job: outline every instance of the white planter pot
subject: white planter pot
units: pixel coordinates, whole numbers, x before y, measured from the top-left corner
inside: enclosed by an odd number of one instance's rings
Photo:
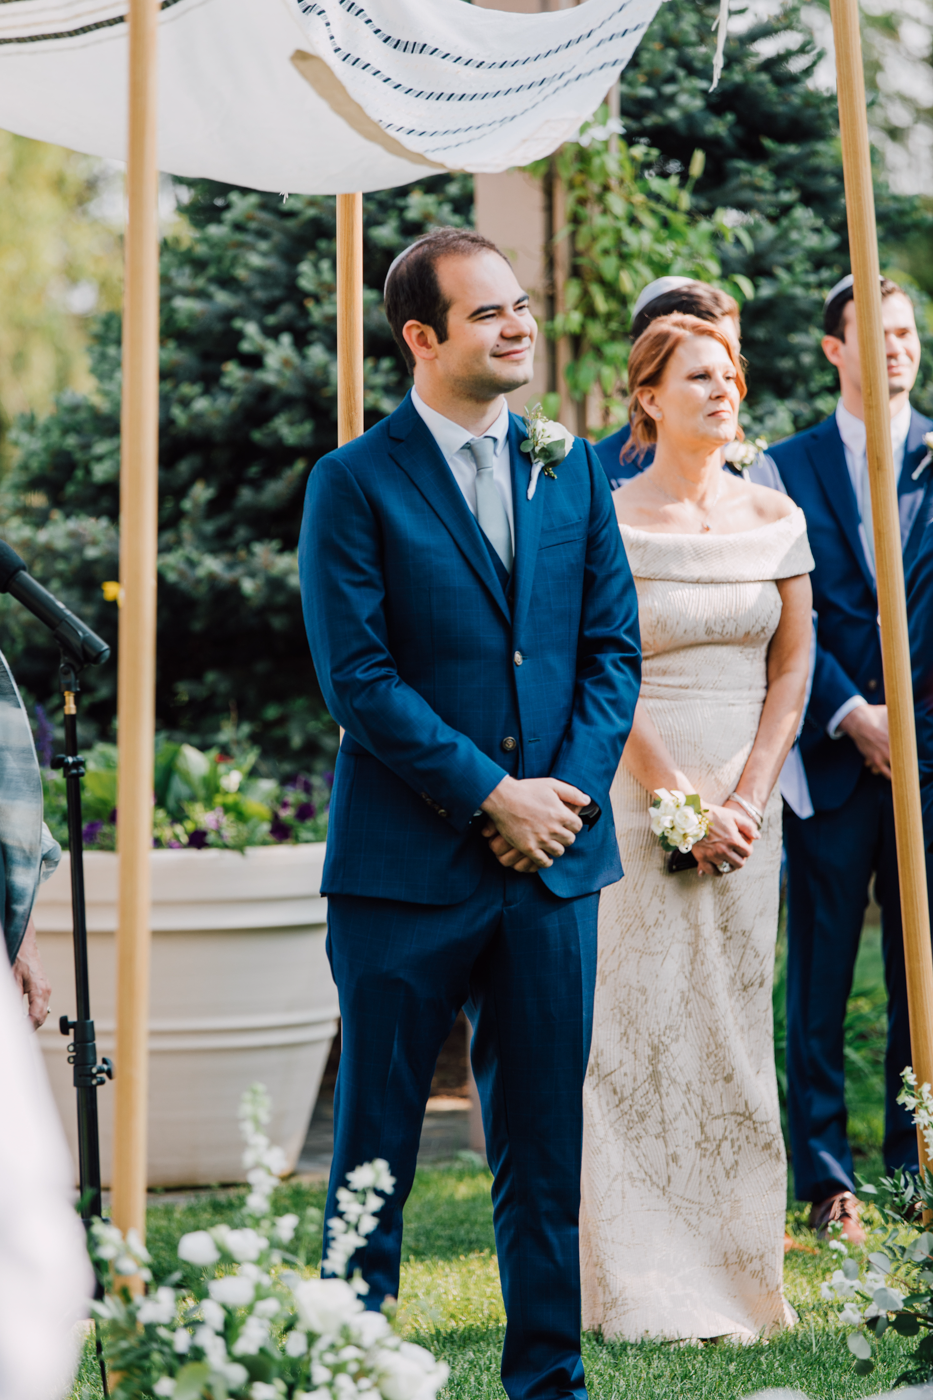
[[[243,1089],[257,1081],[266,1085],[274,1101],[269,1136],[285,1150],[291,1171],[300,1153],[337,1022],[338,1002],[325,951],[326,900],[319,894],[325,844],[252,848],[245,854],[212,850],[152,851],[152,940],[148,1168],[150,1185],[173,1186],[243,1180],[237,1108]],[[46,1066],[74,1157],[77,1161],[75,1092],[58,1016],[75,1014],[69,860],[67,854],[55,875],[40,890],[35,909],[40,947],[52,987],[51,1016],[39,1035]],[[87,852],[85,862],[91,1003],[99,1053],[115,1061],[115,943],[118,858],[114,853]],[[114,1092],[107,1083],[98,1091],[103,1182],[110,1183]]]

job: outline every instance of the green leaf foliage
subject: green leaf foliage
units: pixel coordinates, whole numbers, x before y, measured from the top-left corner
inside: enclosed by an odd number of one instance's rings
[[[756,295],[742,306],[743,350],[749,362],[746,420],[771,441],[816,422],[836,404],[836,376],[820,351],[822,300],[831,285],[850,268],[835,94],[810,85],[820,54],[794,0],[767,16],[732,7],[723,73],[716,91],[709,92],[717,4],[706,0],[666,0],[621,79],[620,110],[629,143],[643,142],[657,152],[656,173],[685,179],[696,151],[703,152],[703,166],[689,193],[694,214],[713,219],[719,210],[739,236],[717,245],[723,285],[752,283]],[[905,281],[904,247],[917,241],[929,247],[933,216],[920,198],[892,195],[876,175],[876,206],[883,270]],[[926,353],[914,402],[928,412],[933,405],[933,357],[930,353],[929,300],[915,288]]]
[[[184,208],[183,232],[162,243],[161,286],[158,724],[171,737],[205,748],[218,739],[223,721],[238,720],[239,739],[257,742],[275,772],[323,763],[336,746],[336,729],[326,717],[311,663],[300,608],[296,551],[305,483],[315,460],[336,446],[335,208],[333,198],[263,194],[204,182],[178,185]],[[95,319],[91,355],[96,391],[61,395],[51,416],[23,416],[15,429],[16,465],[4,488],[5,536],[20,550],[37,577],[116,647],[117,606],[102,599],[101,583],[117,579],[121,327],[111,313]],[[366,426],[395,408],[409,380],[380,308],[383,280],[394,255],[432,224],[470,221],[473,183],[464,177],[441,177],[412,188],[365,196]],[[26,692],[57,713],[57,651],[41,627],[6,599],[0,606],[6,655]],[[115,709],[116,654],[106,666],[85,674],[81,719],[82,739],[108,737]]]

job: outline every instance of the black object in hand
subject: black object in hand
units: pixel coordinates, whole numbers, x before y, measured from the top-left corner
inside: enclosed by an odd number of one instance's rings
[[[675,873],[698,868],[698,863],[691,850],[686,853],[676,850],[668,855],[666,866],[668,873]]]

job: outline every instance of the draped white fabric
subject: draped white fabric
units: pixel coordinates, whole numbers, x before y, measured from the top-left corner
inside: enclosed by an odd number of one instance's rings
[[[597,108],[615,75],[630,58],[660,0],[591,0],[568,10],[532,15],[501,12],[450,0],[163,0],[159,23],[159,165],[162,170],[284,192],[331,193],[373,190],[407,183],[435,169],[500,170],[548,154]],[[4,0],[0,5],[0,127],[104,157],[125,157],[127,89],[127,0]]]

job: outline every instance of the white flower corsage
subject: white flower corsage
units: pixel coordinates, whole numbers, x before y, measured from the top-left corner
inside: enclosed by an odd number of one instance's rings
[[[759,455],[767,450],[768,446],[767,440],[762,437],[758,437],[753,442],[735,440],[724,448],[724,458],[730,465],[739,469],[744,475],[754,463]]]
[[[704,839],[709,833],[711,820],[708,809],[704,808],[698,794],[685,794],[678,790],[658,789],[649,809],[649,814],[652,832],[658,839],[662,849],[669,852],[678,851],[684,854],[688,853],[696,843]]]
[[[924,470],[930,463],[933,458],[933,431],[924,434],[922,441],[927,449],[926,454],[917,467],[911,474],[911,479],[916,481]]]
[[[520,446],[521,452],[531,454],[531,473],[527,494],[529,502],[533,497],[542,470],[547,477],[556,478],[554,466],[563,461],[574,443],[574,435],[560,423],[546,418],[539,404],[525,411],[524,422],[528,436]]]

